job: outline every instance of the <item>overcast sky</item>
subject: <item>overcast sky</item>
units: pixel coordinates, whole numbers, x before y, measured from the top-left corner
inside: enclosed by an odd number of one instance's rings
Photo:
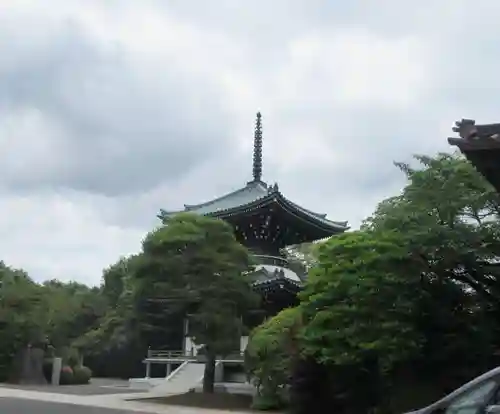
[[[349,0],[209,0],[127,0],[0,1],[0,179],[0,257],[9,264],[27,269],[35,280],[55,278],[99,284],[102,268],[126,254],[136,252],[145,233],[159,223],[155,216],[160,208],[177,209],[185,203],[198,203],[242,186],[251,178],[253,126],[257,109],[263,113],[264,145],[263,179],[271,183],[277,181],[284,195],[307,208],[326,213],[333,220],[348,220],[354,228],[375,209],[377,202],[398,192],[405,180],[391,162],[408,160],[412,154],[449,150],[446,139],[454,121],[467,116],[482,122],[500,121],[500,25],[500,2],[483,0]]]

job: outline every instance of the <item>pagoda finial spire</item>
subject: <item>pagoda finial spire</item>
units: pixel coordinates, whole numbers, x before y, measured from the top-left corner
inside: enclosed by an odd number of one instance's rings
[[[260,112],[257,113],[256,124],[254,134],[254,140],[253,163],[253,181],[260,182],[262,177],[262,126],[261,119],[262,117]]]

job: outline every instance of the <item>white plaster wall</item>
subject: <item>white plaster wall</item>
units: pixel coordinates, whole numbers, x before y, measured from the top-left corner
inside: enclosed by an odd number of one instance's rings
[[[216,383],[221,382],[223,382],[224,376],[224,364],[220,362],[217,362],[215,366],[215,372],[214,379]]]
[[[243,352],[245,351],[248,344],[249,337],[247,336],[241,336],[240,341],[240,351]]]

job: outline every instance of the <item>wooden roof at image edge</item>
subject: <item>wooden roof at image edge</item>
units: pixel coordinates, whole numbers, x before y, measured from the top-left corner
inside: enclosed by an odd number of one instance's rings
[[[475,121],[470,119],[463,119],[456,122],[453,131],[459,134],[459,137],[452,137],[448,138],[449,144],[457,147],[475,167],[493,186],[500,193],[500,123],[490,124],[476,125]]]

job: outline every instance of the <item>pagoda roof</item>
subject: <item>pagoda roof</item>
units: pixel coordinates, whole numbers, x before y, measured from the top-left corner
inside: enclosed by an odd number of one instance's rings
[[[500,123],[477,125],[474,120],[468,119],[464,119],[456,122],[453,131],[459,134],[459,137],[452,137],[448,138],[449,144],[457,147],[484,177],[494,186],[497,191],[500,191]]]
[[[225,219],[235,216],[251,214],[264,207],[274,207],[286,216],[301,220],[308,227],[316,229],[308,235],[315,239],[328,237],[334,234],[348,230],[347,221],[333,221],[328,219],[325,214],[317,213],[302,207],[285,197],[280,191],[277,184],[269,187],[262,179],[262,131],[261,114],[257,112],[257,118],[254,135],[253,168],[253,180],[248,182],[244,187],[209,201],[198,204],[185,204],[183,210],[173,211],[160,210],[158,217],[163,220],[182,212],[190,212]]]
[[[170,217],[181,212],[188,212],[221,218],[226,218],[258,209],[260,207],[274,203],[279,205],[290,213],[306,221],[310,224],[332,233],[332,234],[345,231],[349,228],[346,220],[341,222],[329,220],[325,214],[311,211],[302,207],[285,197],[281,192],[277,184],[270,186],[261,181],[251,181],[244,187],[207,202],[192,205],[184,204],[184,210],[176,211],[170,211],[160,210],[159,216],[161,219]]]
[[[293,283],[301,285],[302,281],[298,275],[292,270],[285,267],[263,264],[259,264],[255,266],[254,274],[255,276],[255,284],[266,282],[272,279],[279,278],[284,278],[293,282]]]
[[[254,275],[255,280],[251,285],[255,291],[265,292],[272,291],[287,291],[296,294],[302,289],[303,284],[299,277],[292,271],[288,269],[271,266],[261,266],[256,267]]]
[[[285,292],[289,294],[295,295],[299,293],[302,289],[302,285],[298,283],[284,278],[276,277],[251,285],[255,292],[267,293],[270,292]]]

